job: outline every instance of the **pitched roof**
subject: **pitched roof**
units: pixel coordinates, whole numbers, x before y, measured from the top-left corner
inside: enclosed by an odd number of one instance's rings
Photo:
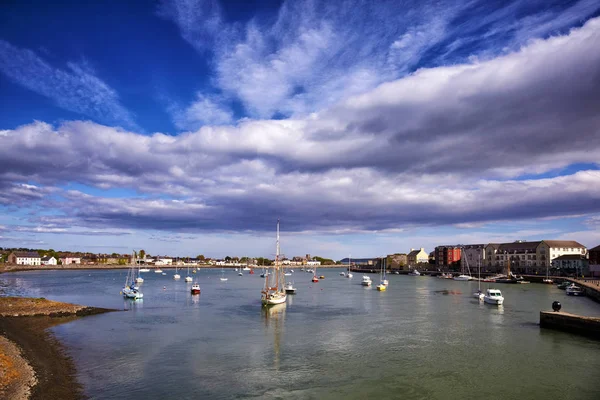
[[[499,243],[490,243],[486,245],[486,247],[489,246],[491,246],[495,248],[496,249],[498,249],[499,248],[501,244]]]
[[[588,250],[588,252],[591,251],[600,251],[600,245],[597,246],[593,248]]]
[[[48,261],[52,258],[54,257],[52,256],[45,256],[40,259],[43,261]]]
[[[584,248],[586,247],[576,241],[568,240],[544,240],[543,242],[547,244],[549,246],[554,248],[559,247],[565,248],[563,247],[571,248],[575,247],[576,248]]]
[[[415,256],[419,254],[421,250],[420,249],[418,250],[413,250],[410,252],[409,252],[407,256],[409,257],[411,256]]]
[[[502,252],[505,251],[509,252],[522,251],[535,251],[537,247],[542,241],[536,241],[530,242],[518,241],[520,242],[509,243],[505,243],[501,244],[498,248],[498,252]]]
[[[40,255],[36,252],[28,252],[16,251],[18,252],[14,252],[15,256],[21,258],[40,258]]]

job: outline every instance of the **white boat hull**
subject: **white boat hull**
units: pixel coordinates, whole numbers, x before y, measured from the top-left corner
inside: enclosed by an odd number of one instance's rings
[[[484,295],[484,302],[488,304],[498,305],[502,305],[504,300],[503,298],[497,299],[499,298],[493,298],[485,297]]]
[[[349,273],[345,276],[348,278],[353,278],[353,274],[351,273]]]
[[[178,280],[180,279],[180,275],[179,274],[175,274],[173,277],[173,279]]]
[[[459,275],[459,276],[453,278],[453,280],[460,281],[468,281],[472,279],[470,276],[463,275]]]
[[[276,295],[271,295],[265,298],[264,296],[261,300],[261,301],[263,305],[270,305],[281,304],[285,302],[287,298],[287,294],[280,294]]]

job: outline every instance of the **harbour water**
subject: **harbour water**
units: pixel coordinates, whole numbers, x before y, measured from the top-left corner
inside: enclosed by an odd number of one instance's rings
[[[202,294],[194,297],[189,294],[190,282],[172,280],[173,269],[166,275],[144,273],[143,300],[124,300],[119,293],[125,278],[126,270],[22,272],[0,275],[0,288],[3,292],[94,306],[129,310],[87,317],[51,329],[68,348],[78,368],[78,377],[89,397],[96,399],[193,399],[274,398],[299,399],[364,399],[368,398],[447,399],[483,398],[490,399],[600,399],[599,373],[600,369],[600,342],[562,332],[541,330],[538,325],[540,310],[548,310],[553,300],[561,301],[566,312],[600,317],[600,305],[587,298],[572,298],[552,285],[494,285],[502,290],[506,299],[503,307],[481,304],[470,296],[477,288],[477,282],[458,282],[427,277],[389,276],[390,285],[386,292],[360,286],[360,273],[349,279],[339,276],[340,269],[318,269],[327,278],[315,284],[310,282],[311,274],[298,271],[288,279],[295,283],[299,293],[288,296],[287,304],[266,310],[260,306],[260,291],[263,281],[259,274],[239,276],[232,270],[224,272],[229,281],[220,282],[221,270],[202,270],[192,275],[201,284]],[[375,285],[379,277],[372,275]]]

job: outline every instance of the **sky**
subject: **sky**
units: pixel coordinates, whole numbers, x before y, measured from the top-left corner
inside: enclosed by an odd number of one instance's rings
[[[588,247],[600,245],[600,4],[597,0],[431,1],[230,1],[176,0],[123,2],[3,2],[0,6],[0,247],[53,248],[57,250],[128,253],[141,249],[152,255],[204,256],[274,256],[276,221],[281,220],[281,252],[288,257],[309,254],[331,258],[370,257],[444,245],[551,239],[576,240]]]

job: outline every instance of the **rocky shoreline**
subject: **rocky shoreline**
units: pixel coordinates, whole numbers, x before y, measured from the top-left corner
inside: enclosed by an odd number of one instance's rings
[[[89,307],[34,298],[0,297],[0,398],[15,399],[63,399],[67,400],[84,398],[82,387],[77,381],[75,368],[72,360],[67,354],[62,344],[49,332],[48,328],[63,323],[75,320],[83,316],[115,311],[108,309]]]

